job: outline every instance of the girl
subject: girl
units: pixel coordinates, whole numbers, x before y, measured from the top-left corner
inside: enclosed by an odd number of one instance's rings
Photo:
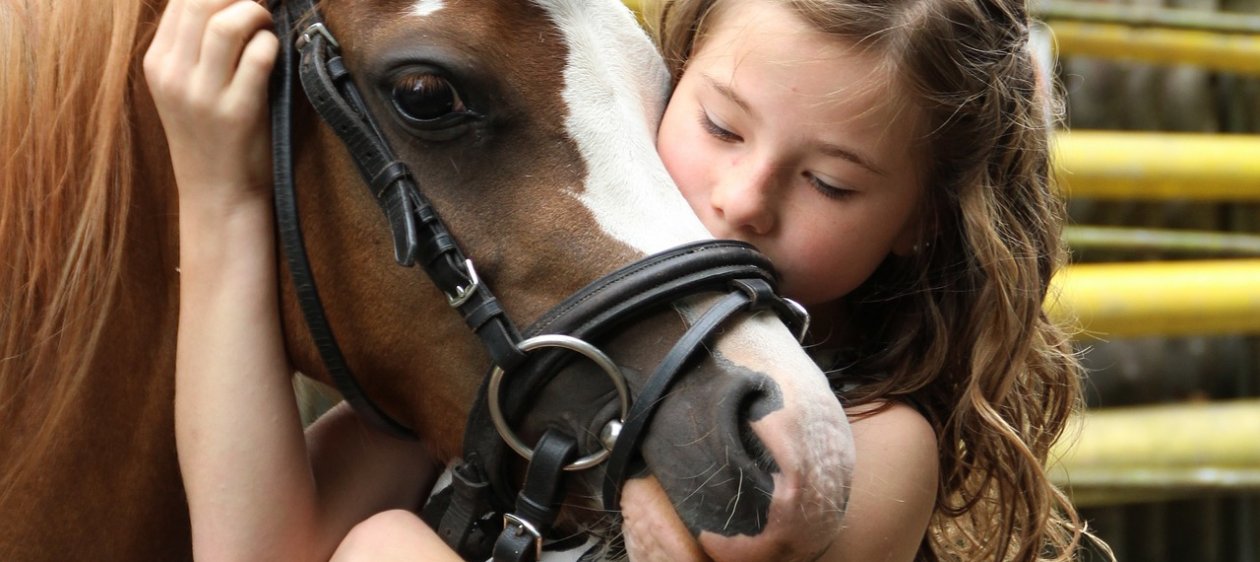
[[[889,553],[889,559],[1028,560],[1073,558],[1084,528],[1066,497],[1048,481],[1044,468],[1050,446],[1060,435],[1070,412],[1079,406],[1079,370],[1062,330],[1048,320],[1042,308],[1051,276],[1065,259],[1059,238],[1064,209],[1049,181],[1048,141],[1051,105],[1031,54],[1027,11],[1021,0],[674,0],[662,4],[655,31],[678,84],[661,125],[658,149],[681,190],[713,234],[748,239],[772,257],[789,283],[831,325],[815,329],[815,357],[828,370],[853,420],[858,460],[845,527],[838,535],[839,559],[875,559],[852,552]],[[895,449],[919,423],[931,427],[937,465],[919,483],[934,482],[936,489],[926,511],[886,491],[911,486],[903,464],[915,458],[916,449]],[[784,148],[799,134],[805,143],[834,138],[837,145],[794,153]],[[928,532],[891,537],[896,526],[917,523],[930,511]],[[915,193],[908,224],[893,200],[905,191]],[[796,42],[802,50],[785,64],[772,58]],[[813,97],[798,86],[812,76],[822,83]],[[819,154],[832,157],[832,167],[815,163]],[[883,541],[885,550],[866,550],[863,546]],[[810,199],[810,185],[826,199]],[[917,543],[917,552],[904,550],[908,540]],[[875,254],[854,254],[858,245]],[[726,183],[728,173],[745,178]]]
[[[1072,507],[1044,474],[1045,457],[1079,399],[1078,371],[1062,332],[1041,312],[1049,280],[1064,256],[1058,240],[1063,207],[1048,182],[1048,105],[1031,61],[1025,8],[998,0],[674,0],[662,3],[654,28],[677,84],[659,130],[658,151],[686,199],[713,235],[750,241],[775,260],[788,295],[808,305],[816,320],[811,348],[851,415],[858,461],[845,521],[822,560],[1070,560],[1084,530]],[[182,284],[176,432],[199,557],[409,559],[426,552],[431,559],[458,559],[405,507],[417,505],[424,491],[413,469],[429,458],[419,446],[378,436],[340,406],[309,429],[309,449],[301,437],[282,349],[276,307],[264,90],[276,46],[265,10],[245,0],[172,0],[144,64],[166,130],[180,191]],[[703,557],[685,532],[654,545],[678,561]],[[233,378],[248,379],[252,395],[234,393]],[[628,482],[660,494],[649,479]],[[232,435],[252,435],[245,451]],[[627,525],[646,524],[627,512]]]

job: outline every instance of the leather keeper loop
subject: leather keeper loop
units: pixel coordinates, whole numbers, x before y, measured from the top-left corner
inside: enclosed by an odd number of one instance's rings
[[[474,332],[479,331],[485,323],[505,313],[497,301],[497,299],[486,299],[486,300],[464,314],[465,320],[468,325]]]
[[[519,347],[520,335],[505,317],[497,317],[500,321],[487,322],[476,333],[483,343],[494,364],[506,370],[512,370],[525,362],[527,356]]]
[[[370,182],[370,186],[377,199],[381,198],[385,195],[385,191],[391,186],[402,179],[412,177],[409,168],[402,162],[394,160],[378,171],[373,176]]]
[[[327,67],[330,79],[335,83],[339,83],[343,80],[349,77],[349,71],[345,66],[342,57],[338,56],[333,56],[327,62]]]
[[[418,205],[415,211],[416,217],[422,224],[429,225],[438,222],[439,218],[434,208],[426,203],[422,205]]]
[[[439,260],[457,249],[454,239],[446,232],[438,232],[431,235],[420,248],[420,257],[422,262],[427,264],[431,267],[438,267],[440,264]],[[458,261],[462,264],[463,260]]]
[[[740,290],[748,296],[750,301],[748,305],[749,310],[759,310],[772,307],[779,298],[774,289],[769,283],[762,279],[750,278],[738,279],[731,281],[731,286]]]

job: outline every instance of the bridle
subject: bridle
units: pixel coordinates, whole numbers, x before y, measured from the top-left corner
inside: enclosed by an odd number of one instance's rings
[[[396,437],[415,439],[415,433],[380,409],[364,392],[345,361],[324,311],[306,252],[297,211],[293,174],[292,135],[293,90],[296,76],[315,111],[342,140],[390,225],[397,264],[406,267],[418,264],[481,341],[494,366],[482,385],[466,426],[464,458],[453,470],[453,484],[429,502],[422,515],[466,559],[529,560],[539,557],[565,491],[565,473],[606,463],[603,496],[605,509],[616,511],[621,487],[656,408],[675,379],[690,366],[707,338],[731,316],[744,311],[772,309],[800,336],[808,329],[808,316],[801,306],[776,294],[776,277],[768,260],[746,243],[719,240],[698,242],[644,258],[596,281],[553,308],[521,335],[419,187],[413,174],[394,154],[366,106],[340,56],[340,46],[317,13],[312,0],[270,1],[282,47],[271,90],[276,214],[280,239],[300,307],[325,367],[344,398],[365,421]],[[510,427],[527,413],[530,399],[572,356],[572,351],[585,356],[607,373],[619,395],[620,417],[605,428],[605,449],[578,458],[577,439],[561,430],[549,429],[531,450]],[[616,328],[691,295],[722,295],[685,332],[649,377],[632,402],[618,366],[589,342],[609,334]],[[525,484],[518,494],[510,483],[505,455],[508,448],[529,459]],[[514,384],[503,385],[509,374]]]

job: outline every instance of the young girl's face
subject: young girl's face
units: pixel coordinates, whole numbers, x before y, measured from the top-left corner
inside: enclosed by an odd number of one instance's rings
[[[826,303],[847,294],[868,278],[890,252],[908,254],[916,241],[918,205],[923,193],[924,155],[915,140],[922,135],[917,109],[894,101],[894,85],[878,65],[880,58],[852,43],[823,33],[771,0],[736,0],[728,2],[690,61],[671,98],[659,130],[658,150],[669,172],[699,218],[714,236],[749,241],[770,257],[784,277],[784,293],[808,305]]]

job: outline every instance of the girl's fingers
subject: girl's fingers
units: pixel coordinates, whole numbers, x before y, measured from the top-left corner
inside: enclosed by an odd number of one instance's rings
[[[200,59],[197,64],[199,75],[196,80],[200,87],[216,90],[226,86],[232,82],[247,41],[252,39],[256,32],[270,24],[271,18],[270,13],[260,5],[250,0],[235,0],[232,4],[213,14],[207,22],[200,50]]]
[[[174,41],[174,35],[178,29],[180,17],[183,11],[182,0],[171,0],[165,8],[160,18],[157,30],[148,50],[162,55],[170,50]]]
[[[228,87],[231,100],[240,104],[257,103],[265,107],[268,81],[276,60],[279,44],[277,37],[269,30],[261,29],[254,33],[241,54],[238,68]]]
[[[183,9],[179,15],[179,24],[176,30],[177,35],[172,50],[176,58],[180,63],[190,65],[196,64],[199,60],[202,40],[208,20],[212,15],[235,0],[183,0],[180,4]]]

